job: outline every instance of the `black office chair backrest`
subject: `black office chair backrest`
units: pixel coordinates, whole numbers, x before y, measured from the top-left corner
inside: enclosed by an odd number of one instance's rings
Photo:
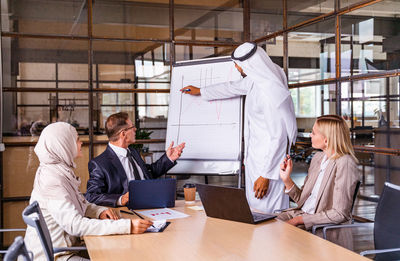
[[[351,208],[351,212],[352,214],[353,210],[355,203],[359,190],[361,183],[361,181],[358,181],[356,185],[355,190],[353,196],[353,200]]]
[[[399,186],[386,182],[385,184],[377,206],[375,217],[374,232],[374,239],[375,249],[400,248],[400,228],[399,224],[400,216],[400,186]],[[400,252],[394,252],[387,254],[381,254],[376,256],[376,260],[400,260]]]
[[[16,261],[20,255],[21,256],[22,256],[24,261],[32,261],[33,259],[33,254],[27,250],[22,237],[18,236],[19,237],[16,237],[13,243],[8,249],[4,257],[4,261]]]
[[[35,228],[37,233],[39,237],[48,261],[54,261],[54,252],[50,234],[39,206],[38,202],[34,200],[34,202],[25,208],[22,214],[23,219],[26,224]]]

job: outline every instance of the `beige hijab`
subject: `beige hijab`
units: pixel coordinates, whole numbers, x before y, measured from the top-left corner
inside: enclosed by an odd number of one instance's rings
[[[78,135],[74,127],[67,123],[63,122],[57,122],[49,125],[43,130],[36,145],[34,150],[39,159],[40,164],[36,173],[34,184],[34,191],[44,198],[53,199],[58,199],[60,196],[59,192],[60,186],[64,188],[71,195],[80,195],[79,189],[80,183],[80,179],[76,177],[73,170],[76,166],[73,159],[77,156],[77,142]],[[77,201],[80,201],[78,196]]]

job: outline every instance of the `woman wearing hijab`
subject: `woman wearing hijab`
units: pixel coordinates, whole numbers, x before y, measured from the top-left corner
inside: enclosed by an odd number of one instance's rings
[[[68,247],[81,245],[80,237],[87,235],[98,235],[143,233],[153,222],[140,219],[120,219],[113,210],[95,205],[87,202],[79,190],[80,180],[74,173],[75,164],[74,159],[82,155],[81,150],[82,144],[74,127],[67,123],[57,122],[47,126],[42,132],[34,150],[39,159],[40,163],[36,173],[33,190],[31,196],[30,203],[37,201],[40,207],[51,236],[53,247]],[[34,253],[34,260],[41,260],[45,258],[43,249],[35,229],[28,226],[25,237],[27,248]],[[57,260],[88,260],[77,253],[69,252],[62,252],[55,255]]]
[[[287,156],[281,166],[280,176],[285,185],[285,192],[299,205],[293,209],[289,209],[281,213],[278,218],[296,226],[303,226],[307,229],[311,229],[313,225],[332,223],[338,224],[348,222],[351,218],[351,209],[356,185],[360,178],[360,173],[357,167],[357,160],[350,139],[350,133],[347,124],[342,117],[335,115],[326,115],[317,118],[311,134],[312,147],[323,151],[315,154],[311,162],[306,179],[302,188],[298,188],[290,177],[293,165],[292,160]]]

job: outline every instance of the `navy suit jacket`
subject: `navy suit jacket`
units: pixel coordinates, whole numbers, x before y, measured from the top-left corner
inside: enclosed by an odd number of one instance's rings
[[[88,165],[90,177],[87,184],[87,191],[85,196],[88,201],[97,205],[115,207],[117,207],[117,202],[120,196],[128,192],[128,180],[124,169],[118,157],[109,145],[106,150],[100,155],[90,161]],[[153,164],[146,164],[141,157],[138,151],[134,149],[129,149],[134,159],[138,164],[144,175],[145,179],[154,179],[164,174],[176,164],[176,162],[172,162],[165,154]]]

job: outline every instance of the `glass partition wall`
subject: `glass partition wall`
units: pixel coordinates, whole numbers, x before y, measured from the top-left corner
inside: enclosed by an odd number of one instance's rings
[[[67,0],[6,0],[1,2],[1,86],[0,143],[5,143],[5,150],[1,153],[0,197],[1,227],[25,227],[19,215],[28,202],[38,162],[33,150],[40,132],[47,124],[57,121],[69,122],[76,127],[84,142],[83,150],[84,156],[77,161],[77,173],[82,179],[81,191],[85,191],[88,177],[87,162],[102,152],[108,142],[104,132],[104,121],[112,113],[126,110],[138,128],[151,132],[150,140],[144,141],[149,161],[156,160],[164,150],[172,65],[179,61],[229,55],[235,47],[245,41],[253,41],[266,50],[272,60],[283,68],[286,73],[295,108],[300,135],[295,150],[309,151],[310,141],[307,137],[317,116],[325,114],[336,114],[344,116],[351,128],[353,142],[364,174],[373,173],[373,179],[364,178],[364,187],[373,186],[373,190],[362,189],[362,196],[370,199],[373,193],[379,196],[384,180],[400,184],[399,78],[400,56],[400,2],[393,0],[314,0],[301,1],[221,0],[208,1],[176,0],[117,1],[105,0],[89,1]],[[16,234],[6,234],[2,240],[7,246]]]

